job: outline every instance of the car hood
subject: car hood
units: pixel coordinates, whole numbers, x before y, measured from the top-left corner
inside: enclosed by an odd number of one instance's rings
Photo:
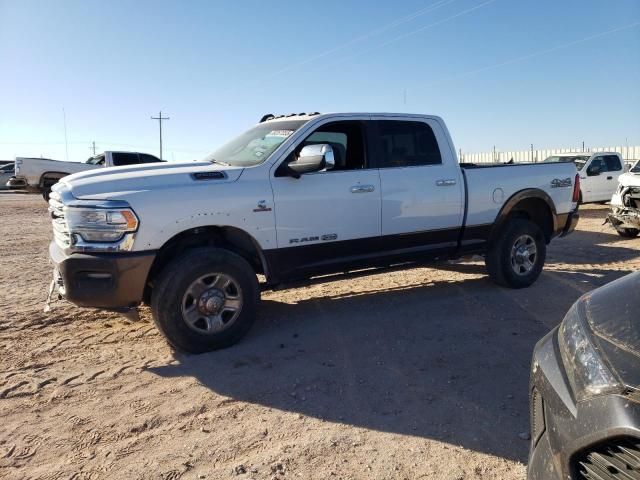
[[[243,170],[243,167],[230,167],[208,162],[178,162],[174,163],[155,163],[118,167],[101,168],[78,173],[64,177],[59,183],[63,183],[70,189],[73,196],[80,199],[113,199],[126,194],[154,189],[169,188],[189,185],[199,181],[209,181],[219,183],[225,183],[232,182],[238,179]],[[206,177],[206,173],[223,172],[223,178]]]
[[[587,294],[583,298],[588,323],[595,334],[597,342],[610,366],[627,386],[634,388],[640,388],[640,272],[636,272],[610,283]]]
[[[619,176],[618,180],[620,185],[627,187],[630,186],[640,186],[640,174],[628,172]]]

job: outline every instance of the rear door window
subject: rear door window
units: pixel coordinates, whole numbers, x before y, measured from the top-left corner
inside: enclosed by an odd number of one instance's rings
[[[113,152],[112,157],[114,166],[120,166],[131,165],[140,163],[139,158],[137,153],[119,153]]]
[[[442,164],[442,156],[434,132],[427,123],[416,121],[385,121],[376,122],[378,132],[379,168],[408,167]]]
[[[155,163],[160,162],[162,161],[158,158],[152,155],[142,153],[140,154],[139,155],[140,159],[140,163]]]

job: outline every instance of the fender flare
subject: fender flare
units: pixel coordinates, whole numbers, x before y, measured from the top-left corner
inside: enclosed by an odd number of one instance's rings
[[[48,171],[41,174],[38,184],[41,189],[44,185],[45,178],[50,175],[59,176],[58,180],[66,176],[70,175],[71,174],[64,172],[52,171]]]
[[[514,193],[503,205],[498,214],[491,230],[489,237],[490,242],[494,239],[499,232],[514,209],[521,201],[533,198],[544,201],[551,213],[552,219],[552,230],[551,234],[559,229],[557,211],[554,203],[551,197],[545,192],[538,188],[527,188]]]

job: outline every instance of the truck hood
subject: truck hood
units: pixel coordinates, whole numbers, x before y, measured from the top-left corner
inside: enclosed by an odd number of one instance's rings
[[[583,299],[588,322],[596,337],[597,342],[611,368],[615,371],[620,379],[628,386],[635,389],[640,387],[640,272],[636,272],[610,283],[587,294]]]
[[[154,163],[119,167],[101,168],[74,174],[63,178],[59,183],[63,183],[70,189],[73,196],[80,199],[115,199],[122,195],[149,190],[185,186],[201,181],[209,181],[219,183],[235,182],[243,171],[243,167],[229,167],[207,162],[177,162],[175,163]],[[207,179],[206,173],[221,172],[225,175],[221,178],[213,178]]]
[[[640,186],[640,174],[628,172],[623,174],[618,177],[619,184],[626,187],[629,186]]]

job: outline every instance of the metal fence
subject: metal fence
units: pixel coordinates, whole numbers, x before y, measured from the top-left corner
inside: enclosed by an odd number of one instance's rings
[[[495,151],[479,153],[467,153],[460,151],[460,161],[471,163],[502,163],[512,161],[519,163],[523,163],[540,162],[550,156],[560,153],[584,153],[606,151],[617,152],[621,154],[625,163],[631,164],[640,159],[640,146],[615,146],[611,147],[599,147],[585,148],[584,152],[581,148],[534,149],[521,151]]]

